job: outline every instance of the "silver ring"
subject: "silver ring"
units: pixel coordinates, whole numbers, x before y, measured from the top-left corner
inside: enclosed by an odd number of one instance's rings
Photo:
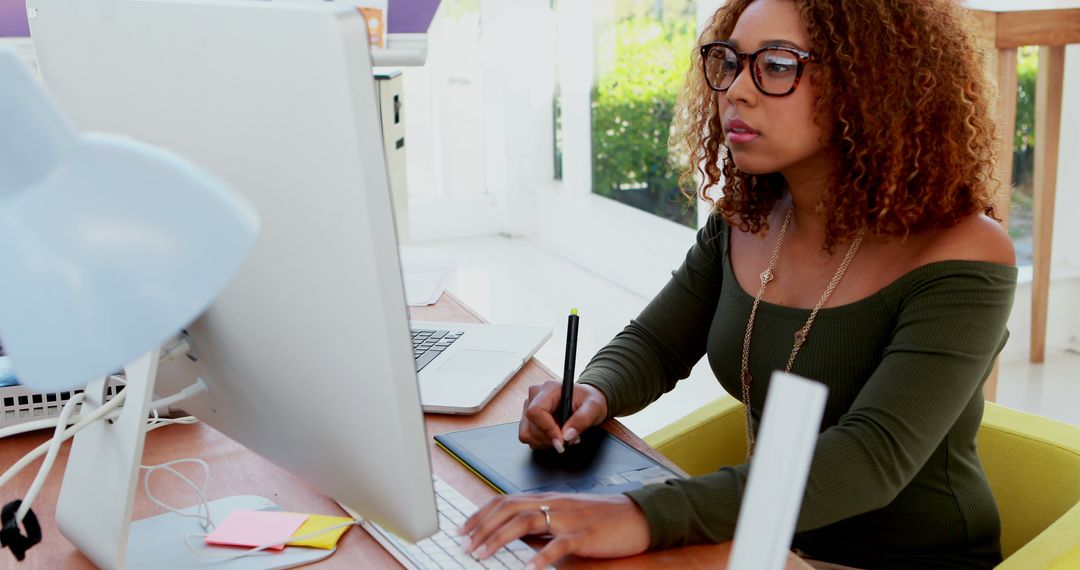
[[[547,534],[551,534],[551,522],[550,507],[547,505],[541,505],[537,508],[539,508],[540,512],[544,515],[546,524],[546,530]]]

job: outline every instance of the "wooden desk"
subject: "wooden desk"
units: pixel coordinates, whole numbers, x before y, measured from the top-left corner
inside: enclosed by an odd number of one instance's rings
[[[288,510],[325,514],[343,514],[337,504],[312,487],[208,426],[198,425],[164,427],[147,435],[143,464],[151,465],[186,457],[198,457],[210,463],[213,475],[206,494],[209,500],[236,494],[252,494],[268,497]],[[494,491],[434,444],[430,436],[449,431],[519,419],[528,386],[556,377],[536,360],[531,360],[479,415],[471,416],[425,415],[433,471],[475,503],[482,504],[495,495]],[[46,539],[27,553],[27,558],[18,568],[47,570],[92,568],[92,564],[57,531],[54,512],[67,454],[66,445],[34,507]],[[571,558],[562,560],[561,568],[603,568],[642,569],[678,567],[684,570],[724,568],[731,548],[728,544],[697,546],[649,553],[632,558],[607,561]],[[397,562],[362,529],[353,529],[344,536],[336,553],[316,566],[320,568],[397,568]],[[413,317],[422,320],[477,322],[483,320],[453,297],[446,294],[435,306],[410,309]],[[37,433],[15,437],[0,443],[0,466],[10,465],[31,449],[47,439],[48,434]],[[178,506],[192,505],[195,499],[183,485],[165,476],[155,486],[155,493],[165,502]],[[612,421],[605,427],[637,448],[677,469],[618,422]],[[13,480],[4,494],[4,502],[29,488],[38,468],[36,463]],[[145,498],[140,486],[133,518],[140,519],[158,514],[162,511]],[[806,563],[792,556],[788,568],[810,568]],[[12,562],[9,551],[0,552],[1,566],[6,568]]]
[[[997,122],[1000,135],[998,176],[1005,188],[1011,187],[1017,92],[1017,48],[1026,45],[1040,45],[1035,110],[1034,213],[1032,304],[1030,362],[1043,362],[1045,355],[1046,329],[1054,206],[1060,134],[1065,51],[1066,44],[1080,43],[1080,0],[967,0],[965,4],[979,20],[984,34],[995,48],[995,59],[992,63],[996,72],[999,91]],[[1010,203],[1009,191],[999,194],[997,207],[1007,226]],[[996,389],[996,381],[987,393],[992,401]]]

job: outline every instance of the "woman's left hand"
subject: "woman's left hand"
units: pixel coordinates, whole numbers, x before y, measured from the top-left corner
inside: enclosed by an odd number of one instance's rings
[[[528,535],[541,535],[550,534],[553,538],[537,554],[531,562],[531,568],[544,568],[568,554],[598,558],[612,558],[634,555],[646,551],[650,543],[650,528],[644,514],[633,500],[624,495],[596,495],[553,493],[501,496],[491,500],[465,522],[459,532],[471,536],[466,551],[481,559],[489,556],[499,548],[516,539]],[[542,507],[546,507],[547,517]]]

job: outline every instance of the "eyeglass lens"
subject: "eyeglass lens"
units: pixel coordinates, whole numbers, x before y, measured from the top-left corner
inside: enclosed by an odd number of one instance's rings
[[[795,83],[798,72],[799,62],[796,54],[780,49],[767,49],[756,52],[750,56],[754,70],[754,82],[760,90],[767,94],[780,95],[788,93]],[[721,91],[728,89],[733,83],[741,68],[738,56],[735,51],[725,46],[715,46],[706,53],[706,77],[711,87]]]

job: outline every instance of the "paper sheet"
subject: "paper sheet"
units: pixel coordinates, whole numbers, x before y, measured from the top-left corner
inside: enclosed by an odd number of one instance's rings
[[[434,304],[444,292],[444,281],[454,264],[453,255],[445,251],[435,249],[407,246],[399,248],[407,305],[412,306],[422,306]]]
[[[205,538],[206,543],[214,545],[256,547],[280,541],[277,545],[269,548],[269,550],[281,550],[295,532],[307,519],[309,515],[274,511],[234,510]]]

